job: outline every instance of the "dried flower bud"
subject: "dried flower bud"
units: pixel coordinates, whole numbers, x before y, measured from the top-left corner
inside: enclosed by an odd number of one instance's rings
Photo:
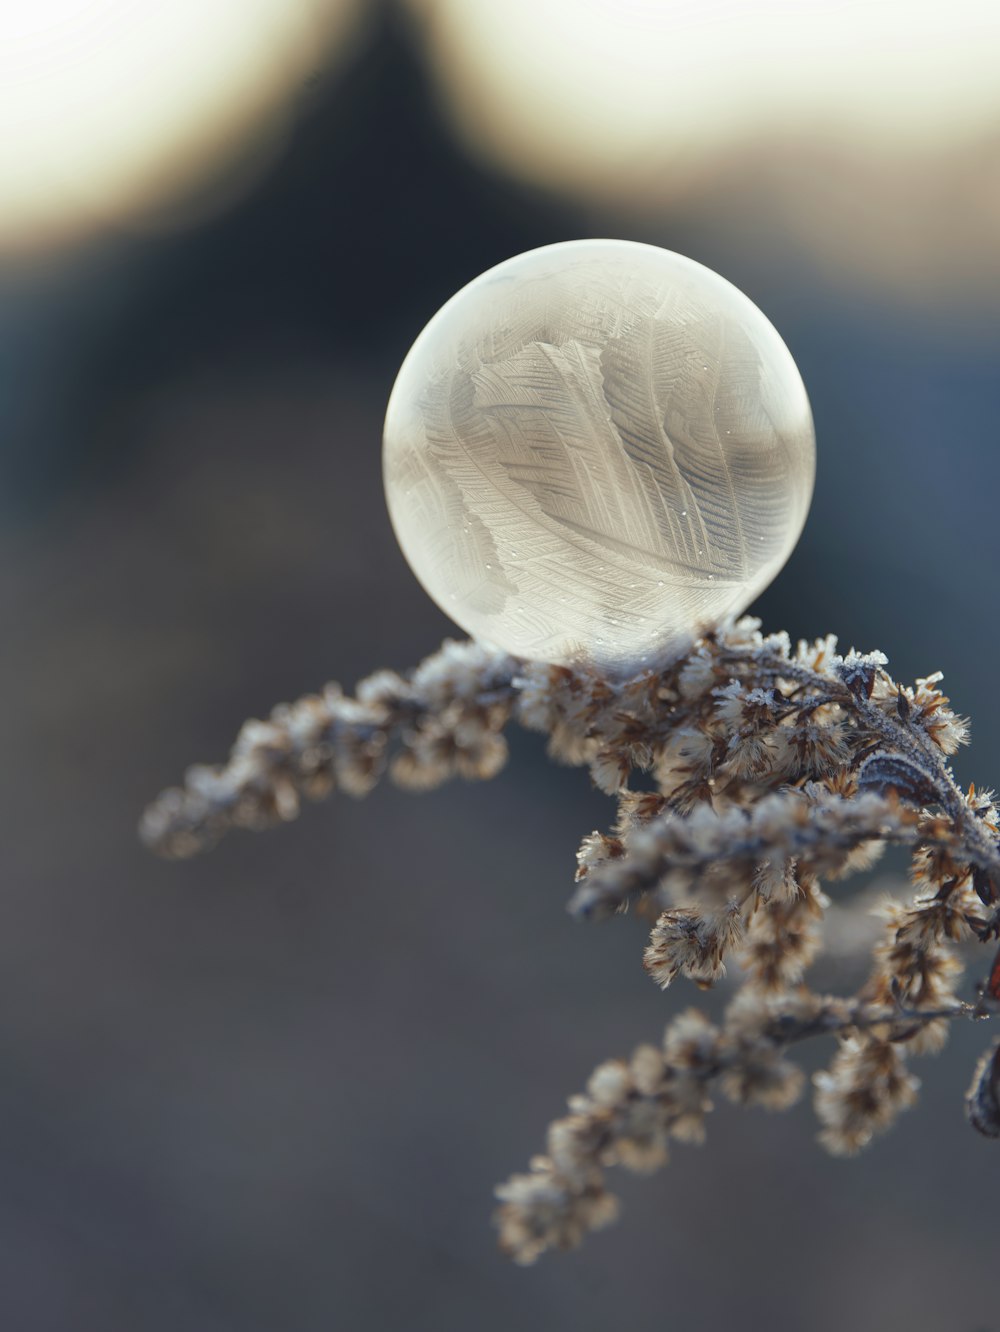
[[[820,1141],[833,1155],[850,1155],[865,1147],[874,1135],[890,1126],[901,1111],[914,1103],[920,1082],[908,1073],[898,1046],[869,1034],[845,1039],[827,1072],[814,1075],[816,1112],[822,1126]]]
[[[742,923],[739,903],[730,902],[719,911],[703,914],[692,908],[673,908],[662,913],[654,926],[644,957],[644,967],[661,988],[667,988],[678,974],[684,975],[706,988],[725,974],[724,957],[729,949],[737,946],[742,936]]]
[[[580,1190],[573,1190],[560,1178],[546,1158],[536,1158],[530,1174],[515,1175],[495,1191],[502,1204],[497,1214],[501,1248],[519,1264],[530,1265],[549,1248],[567,1249],[576,1247],[587,1233],[610,1224],[618,1215],[618,1201],[604,1189],[599,1175]]]
[[[837,672],[843,682],[857,699],[871,699],[878,671],[888,663],[885,655],[878,651],[864,654],[852,650],[836,666]]]

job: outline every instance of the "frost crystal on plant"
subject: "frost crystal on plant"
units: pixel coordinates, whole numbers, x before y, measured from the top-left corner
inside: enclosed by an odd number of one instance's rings
[[[511,720],[546,735],[553,759],[586,768],[618,806],[612,827],[583,837],[570,909],[579,919],[600,920],[633,908],[652,919],[644,966],[659,987],[710,986],[726,974],[736,990],[718,1026],[692,1008],[669,1021],[661,1045],[641,1044],[630,1058],[605,1061],[548,1132],[545,1151],[498,1189],[500,1242],[516,1261],[529,1264],[548,1249],[571,1247],[618,1215],[605,1178],[609,1166],[647,1173],[667,1163],[671,1141],[701,1142],[714,1089],[736,1103],[783,1110],[800,1098],[806,1081],[790,1054],[797,1042],[822,1036],[837,1042],[828,1067],[813,1080],[820,1142],[837,1155],[860,1150],[913,1103],[919,1086],[909,1060],[941,1049],[951,1018],[986,1018],[1000,1000],[1000,956],[969,1003],[958,997],[964,961],[956,945],[1000,937],[1000,832],[992,792],[957,787],[946,760],[968,733],[931,675],[910,688],[892,681],[881,653],[839,655],[833,637],[792,647],[786,635],[762,636],[757,620],[746,619],[705,636],[672,665],[624,679],[521,660],[472,642],[448,643],[407,677],[380,670],[346,698],[335,685],[244,726],[226,766],[189,769],[184,787],[167,791],[145,812],[141,835],[160,854],[182,857],[206,849],[231,827],[260,828],[295,817],[302,799],[319,799],[335,788],[360,797],[384,775],[418,789],[458,776],[477,780],[495,775],[507,756],[503,732]],[[808,985],[809,966],[832,934],[837,953],[850,905],[835,905],[841,878],[865,866],[890,842],[910,851],[913,898],[882,907],[867,980],[854,996],[820,995]],[[985,1136],[1000,1136],[998,1056],[994,1048],[981,1061],[966,1099],[969,1120]],[[654,791],[629,786],[636,772],[646,773]]]

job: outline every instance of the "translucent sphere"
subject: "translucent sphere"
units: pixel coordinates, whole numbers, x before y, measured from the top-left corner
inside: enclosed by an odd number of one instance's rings
[[[659,663],[680,652],[701,631],[744,609],[784,565],[804,525],[814,480],[815,439],[806,392],[791,355],[766,317],[734,286],[697,262],[653,246],[616,240],[585,240],[548,246],[508,259],[464,287],[429,321],[403,363],[389,401],[384,434],[384,475],[390,514],[401,548],[431,598],[470,634],[519,656],[563,664],[591,664],[617,675]]]

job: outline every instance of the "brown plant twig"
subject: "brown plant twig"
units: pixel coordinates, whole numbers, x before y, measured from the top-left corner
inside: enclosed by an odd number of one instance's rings
[[[617,1206],[603,1185],[607,1164],[645,1170],[664,1163],[669,1138],[701,1138],[710,1083],[734,1100],[781,1109],[799,1097],[805,1079],[786,1055],[791,1044],[830,1034],[840,1043],[828,1070],[814,1079],[821,1143],[834,1153],[854,1152],[889,1125],[917,1094],[907,1059],[941,1048],[952,1017],[988,1017],[1000,999],[1000,953],[969,1005],[956,997],[963,964],[957,943],[1000,936],[1000,832],[992,793],[958,788],[947,761],[968,734],[932,675],[907,688],[890,679],[883,654],[838,653],[832,637],[792,647],[786,635],[762,636],[757,621],[746,619],[705,636],[680,660],[625,680],[514,659],[475,643],[448,643],[407,677],[383,670],[361,682],[353,699],[332,685],[243,728],[225,766],[190,768],[183,787],[164,792],[143,815],[140,835],[159,854],[180,858],[206,849],[231,828],[260,828],[296,817],[303,799],[366,794],[383,775],[416,790],[456,777],[487,779],[506,762],[505,726],[512,721],[545,734],[555,760],[588,768],[594,783],[617,800],[617,818],[609,833],[589,833],[580,846],[572,914],[597,919],[632,908],[655,917],[643,964],[661,988],[685,977],[704,989],[737,963],[743,975],[720,1028],[692,1009],[669,1025],[664,1044],[601,1066],[567,1117],[550,1128],[547,1153],[499,1189],[501,1242],[518,1261],[530,1262],[547,1248],[570,1246],[614,1216]],[[871,864],[888,842],[911,852],[912,899],[886,902],[867,980],[854,997],[838,998],[812,993],[804,977],[824,944],[825,885]],[[1000,1057],[992,1052],[981,1062],[966,1102],[971,1123],[989,1136],[1000,1136]],[[656,789],[636,791],[629,780],[640,771]]]
[[[649,1173],[668,1163],[670,1140],[702,1142],[712,1086],[717,1084],[729,1101],[774,1110],[786,1109],[800,1097],[806,1081],[798,1068],[785,1057],[789,1046],[820,1036],[839,1036],[844,1041],[830,1073],[817,1075],[817,1101],[826,1145],[836,1152],[856,1151],[914,1101],[917,1084],[907,1072],[896,1041],[927,1024],[976,1015],[971,1006],[958,1004],[915,1012],[805,993],[770,1001],[752,991],[731,1003],[719,1028],[697,1010],[687,1010],[667,1027],[661,1046],[641,1045],[628,1060],[607,1061],[595,1070],[584,1093],[570,1098],[570,1115],[549,1126],[546,1154],[533,1158],[530,1173],[515,1175],[496,1190],[501,1203],[497,1216],[501,1247],[520,1264],[532,1264],[546,1249],[575,1247],[589,1232],[604,1226],[617,1217],[618,1202],[605,1188],[605,1169],[616,1165],[638,1173]],[[987,1095],[979,1095],[988,1122],[1000,1124]]]

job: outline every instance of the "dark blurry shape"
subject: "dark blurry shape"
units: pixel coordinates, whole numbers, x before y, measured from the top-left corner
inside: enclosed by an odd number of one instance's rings
[[[972,1126],[981,1134],[990,1138],[1000,1137],[1000,1050],[1000,1043],[996,1043],[983,1056],[977,1065],[966,1099],[967,1115]]]
[[[43,0],[5,5],[0,28],[0,251],[31,251],[66,242],[113,223],[144,216],[163,224],[202,216],[235,200],[272,158],[286,131],[299,89],[326,72],[355,35],[363,9],[355,0]]]

